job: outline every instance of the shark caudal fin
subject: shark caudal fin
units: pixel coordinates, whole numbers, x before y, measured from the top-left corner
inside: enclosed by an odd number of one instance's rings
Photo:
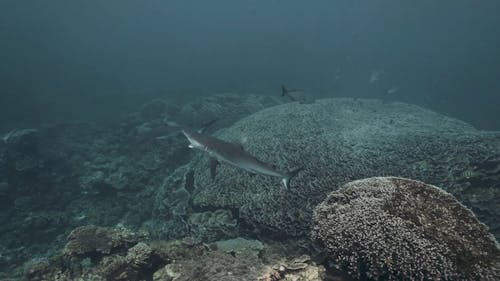
[[[295,169],[287,173],[287,174],[282,180],[282,182],[285,188],[288,189],[290,185],[290,180],[298,174],[303,168],[304,167],[300,167],[300,168]]]

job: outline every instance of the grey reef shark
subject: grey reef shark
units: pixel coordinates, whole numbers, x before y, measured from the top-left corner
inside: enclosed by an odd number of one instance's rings
[[[244,170],[252,174],[266,175],[281,178],[285,188],[289,188],[291,178],[297,175],[302,168],[295,169],[289,172],[283,172],[276,169],[271,165],[261,161],[243,149],[243,148],[240,144],[229,142],[207,135],[188,129],[183,129],[182,132],[185,135],[189,142],[189,148],[199,149],[206,152],[210,155],[210,170],[212,178],[215,178],[217,166],[221,163],[225,163]]]

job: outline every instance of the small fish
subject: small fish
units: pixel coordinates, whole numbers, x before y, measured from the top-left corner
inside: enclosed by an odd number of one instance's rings
[[[212,178],[215,178],[216,170],[217,167],[220,162],[242,169],[252,174],[258,174],[282,178],[283,186],[288,189],[292,178],[297,175],[302,168],[295,169],[289,172],[280,172],[270,165],[259,160],[244,150],[242,146],[238,144],[227,142],[189,129],[185,129],[181,132],[185,135],[189,142],[189,147],[192,148],[199,149],[206,152],[211,156],[210,161],[210,170]]]
[[[373,83],[381,79],[380,78],[380,77],[384,72],[380,70],[375,70],[371,72],[369,79],[369,83]]]
[[[334,81],[339,80],[342,76],[340,72],[340,69],[336,69],[334,76]]]
[[[395,86],[390,88],[386,91],[386,92],[387,95],[391,95],[395,94],[399,91],[399,87]]]
[[[468,179],[469,179],[475,176],[475,173],[473,171],[469,170],[464,170],[466,171],[463,171],[461,175],[462,175],[463,178]]]

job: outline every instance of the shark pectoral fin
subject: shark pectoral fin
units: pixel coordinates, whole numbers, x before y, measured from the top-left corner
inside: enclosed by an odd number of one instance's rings
[[[212,180],[213,179],[215,179],[216,173],[216,169],[219,163],[217,159],[212,157],[211,159],[210,157],[210,163],[209,161],[210,168],[210,172]]]
[[[290,180],[298,174],[304,167],[300,167],[293,170],[292,170],[286,174],[286,175],[282,180],[283,186],[284,184],[285,189],[288,189],[290,185]]]

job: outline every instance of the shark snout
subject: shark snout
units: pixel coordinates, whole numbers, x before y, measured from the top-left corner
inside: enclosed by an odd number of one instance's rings
[[[190,148],[202,148],[205,147],[190,134],[187,131],[183,130],[182,131],[182,132],[186,137],[190,143],[188,146]]]

